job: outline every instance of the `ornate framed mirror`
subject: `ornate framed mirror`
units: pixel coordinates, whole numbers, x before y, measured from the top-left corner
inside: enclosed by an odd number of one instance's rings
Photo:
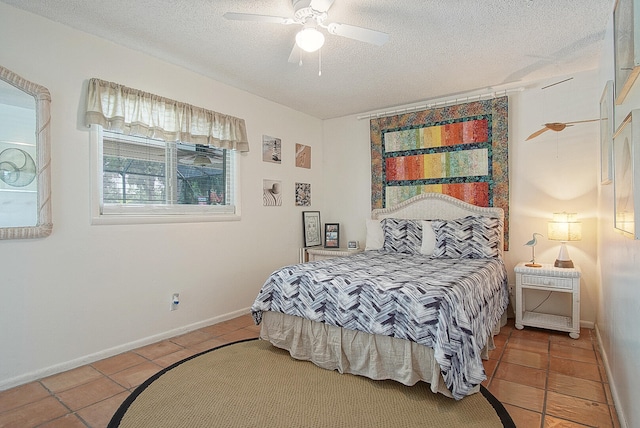
[[[50,235],[52,228],[50,168],[50,92],[44,87],[28,81],[0,65],[0,239],[42,238]]]

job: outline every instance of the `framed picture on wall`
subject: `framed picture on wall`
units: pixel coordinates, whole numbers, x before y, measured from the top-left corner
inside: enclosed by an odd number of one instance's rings
[[[295,206],[311,206],[311,183],[295,183]]]
[[[280,180],[273,180],[263,179],[263,206],[282,206],[282,197],[281,190],[282,184]]]
[[[295,163],[296,167],[304,168],[309,169],[311,168],[311,147],[306,145],[296,143],[295,148],[296,151],[295,156]]]
[[[613,81],[608,81],[605,86],[600,102],[600,143],[601,165],[601,184],[610,184],[613,180],[613,141],[614,121],[614,85]]]
[[[304,247],[318,246],[322,244],[320,216],[320,211],[302,211],[303,219],[303,227]]]
[[[638,148],[640,136],[640,108],[631,112],[623,121],[614,135],[614,227],[633,239],[640,239],[640,228],[636,227],[640,210],[640,196],[635,194],[640,190],[640,149]]]
[[[325,223],[325,235],[324,248],[339,248],[339,223]]]
[[[282,142],[280,138],[263,135],[263,142],[262,149],[263,161],[267,162],[280,164],[282,157]]]
[[[622,104],[632,86],[640,73],[640,32],[636,31],[640,23],[640,0],[617,0],[614,12],[614,51],[615,73],[615,103],[618,105]]]

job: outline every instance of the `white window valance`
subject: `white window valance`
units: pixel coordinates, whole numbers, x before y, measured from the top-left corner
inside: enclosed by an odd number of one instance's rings
[[[134,89],[115,83],[93,78],[89,81],[87,97],[86,125],[98,124],[106,129],[130,135],[137,135],[169,141],[180,141],[184,143],[199,144],[244,152],[249,151],[246,129],[244,120]]]

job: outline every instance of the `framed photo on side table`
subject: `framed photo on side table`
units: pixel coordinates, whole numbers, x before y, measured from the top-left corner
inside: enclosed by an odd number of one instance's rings
[[[606,83],[600,102],[600,144],[601,166],[601,184],[610,184],[613,180],[613,147],[614,117],[614,84],[611,80]]]
[[[322,245],[320,215],[320,211],[302,211],[303,221],[303,227],[304,247],[309,247]]]
[[[339,223],[325,223],[325,233],[324,248],[339,248]]]
[[[639,147],[640,143],[640,108],[632,111],[623,121],[617,130],[614,137],[614,227],[619,230],[625,235],[633,239],[640,239],[640,228],[635,226],[638,225],[640,210],[640,196],[635,193],[640,191],[640,151]]]

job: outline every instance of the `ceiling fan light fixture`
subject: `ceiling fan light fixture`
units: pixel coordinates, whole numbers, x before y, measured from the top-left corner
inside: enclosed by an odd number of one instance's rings
[[[211,165],[211,160],[206,155],[198,154],[197,154],[194,159],[193,165],[202,167]]]
[[[323,46],[325,39],[324,35],[319,31],[315,28],[311,27],[307,27],[302,30],[296,34],[296,42],[297,46],[307,52],[315,52]]]

